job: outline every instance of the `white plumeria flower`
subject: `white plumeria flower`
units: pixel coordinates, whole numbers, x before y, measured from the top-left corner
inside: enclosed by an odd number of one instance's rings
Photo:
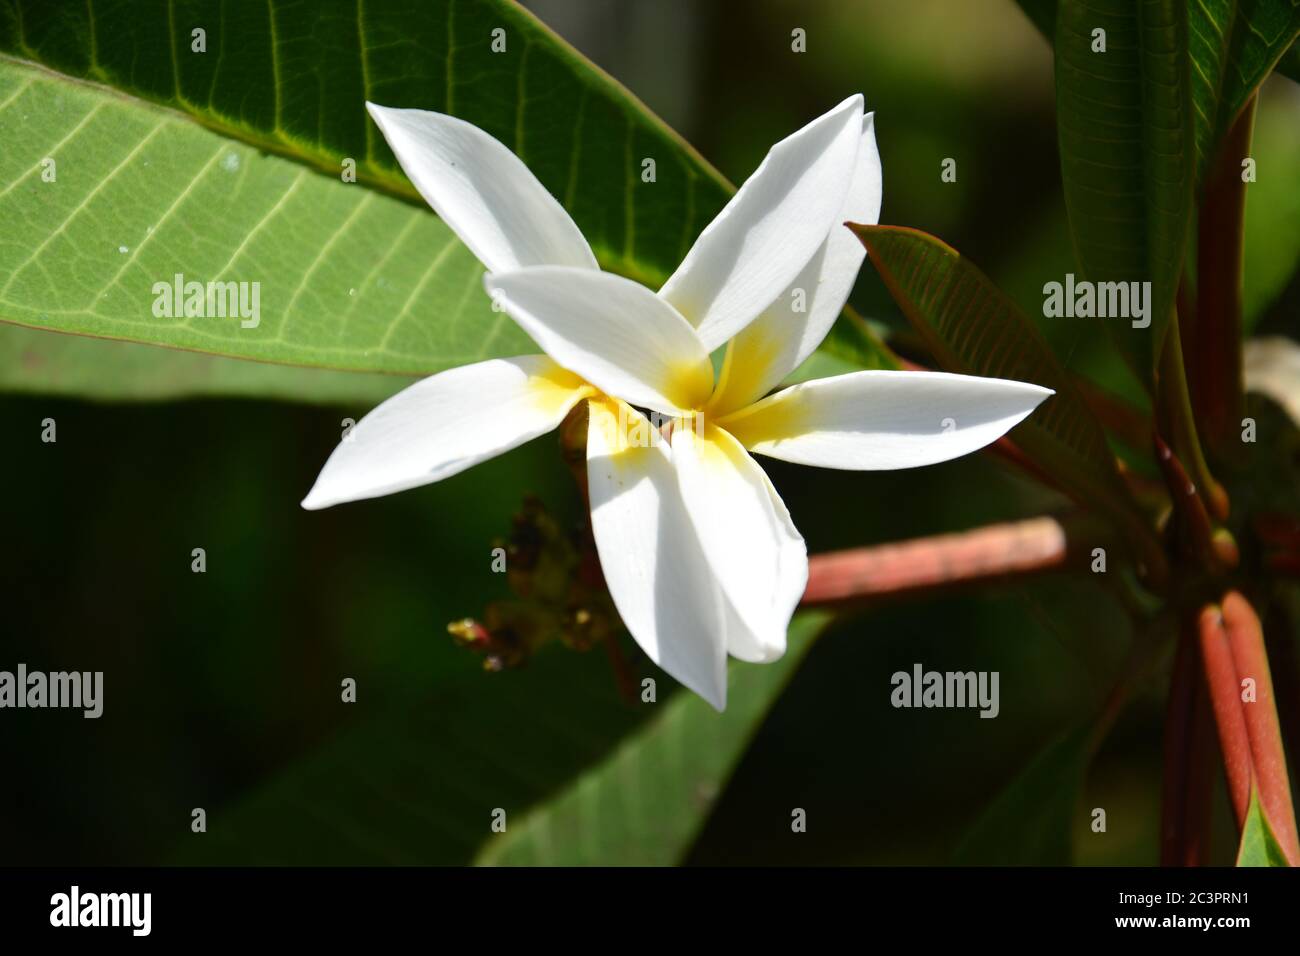
[[[1051,391],[1031,384],[937,373],[872,371],[812,381],[763,397],[818,347],[846,301],[866,250],[842,222],[876,223],[881,200],[881,175],[872,118],[856,95],[772,148],[763,162],[701,236],[660,292],[601,270],[576,225],[516,156],[477,127],[440,113],[368,107],[413,184],[488,269],[485,287],[547,354],[488,361],[433,375],[391,398],[365,417],[331,456],[302,505],[310,510],[439,481],[556,427],[579,401],[588,400],[588,479],[593,533],[610,594],[630,633],[653,661],[720,710],[726,705],[726,654],[748,661],[771,661],[784,653],[788,623],[807,583],[807,550],[783,503],[750,452],[817,466],[866,470],[914,467],[962,456],[997,439],[1031,412]],[[658,435],[632,406],[674,417],[670,442],[637,439]],[[710,353],[728,346],[716,383]]]

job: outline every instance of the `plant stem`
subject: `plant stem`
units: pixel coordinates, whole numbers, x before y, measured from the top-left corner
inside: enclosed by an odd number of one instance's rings
[[[1200,654],[1219,737],[1230,798],[1239,829],[1244,826],[1249,804],[1253,766],[1249,736],[1239,697],[1240,688],[1221,609],[1213,604],[1201,609],[1196,622]]]
[[[1177,545],[1186,554],[1194,559],[1204,568],[1216,569],[1218,563],[1214,548],[1214,529],[1204,500],[1196,483],[1188,474],[1182,463],[1158,433],[1153,438],[1155,455],[1168,489],[1175,518],[1174,528]]]
[[[1177,647],[1166,708],[1163,744],[1163,762],[1161,816],[1161,844],[1160,861],[1163,866],[1181,865],[1184,861],[1187,824],[1186,820],[1187,782],[1190,753],[1190,730],[1194,693],[1194,660],[1190,643],[1182,636]]]
[[[1258,789],[1260,802],[1284,854],[1292,865],[1300,865],[1300,846],[1272,682],[1259,619],[1249,602],[1235,590],[1224,596],[1221,608],[1213,605],[1203,608],[1198,619],[1199,644],[1221,745],[1231,801],[1240,828],[1244,827],[1252,786]],[[1243,679],[1254,679],[1255,699],[1243,700]]]
[[[1162,805],[1161,864],[1167,866],[1203,865],[1207,863],[1213,766],[1209,758],[1213,746],[1208,701],[1200,666],[1195,629],[1185,628],[1178,642],[1166,711]]]
[[[809,581],[802,601],[805,606],[899,595],[945,586],[986,582],[990,580],[1045,571],[1065,565],[1069,549],[1065,527],[1053,517],[1042,517],[1023,521],[993,525],[970,531],[812,556],[809,561]]]
[[[1242,161],[1249,156],[1257,97],[1252,97],[1233,125],[1206,180],[1198,227],[1198,299],[1194,339],[1189,339],[1192,361],[1189,371],[1197,416],[1209,451],[1217,464],[1231,461],[1242,414],[1243,384],[1242,355],[1242,299],[1244,252],[1244,214],[1246,185],[1242,177]]]
[[[1226,492],[1211,474],[1201,448],[1190,400],[1178,321],[1170,324],[1160,362],[1158,405],[1161,431],[1168,436],[1174,450],[1184,464],[1211,514],[1221,521],[1228,516],[1228,500]],[[1186,491],[1170,487],[1171,495],[1177,496]]]
[[[1300,866],[1300,847],[1275,696],[1260,620],[1250,603],[1239,592],[1231,591],[1224,597],[1222,605],[1223,619],[1238,678],[1238,686],[1246,677],[1255,680],[1256,699],[1241,704],[1250,744],[1253,767],[1261,804],[1283,850],[1293,866]]]

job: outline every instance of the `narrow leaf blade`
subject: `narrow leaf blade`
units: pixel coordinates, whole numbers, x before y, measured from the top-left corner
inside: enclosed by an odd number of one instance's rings
[[[1070,863],[1072,854],[1071,839],[1072,825],[1090,756],[1089,746],[1090,730],[1086,724],[1068,729],[1044,747],[980,814],[955,851],[954,862],[963,865],[1062,865]]]
[[[1074,241],[1084,278],[1090,282],[1150,282],[1148,327],[1134,327],[1127,317],[1107,318],[1107,327],[1140,376],[1150,382],[1172,311],[1189,230],[1196,160],[1186,0],[1061,0],[1055,43],[1058,127],[1064,189]]]
[[[492,865],[672,865],[684,858],[754,733],[828,621],[827,614],[804,612],[792,622],[787,653],[777,662],[759,666],[733,662],[729,671],[728,709],[720,715],[695,695],[679,693],[662,706],[663,711],[627,738],[609,758],[572,782],[559,796],[536,809],[519,823],[486,844],[476,862]]]
[[[1300,5],[1269,0],[1196,0],[1188,3],[1189,33],[1191,45],[1193,93],[1196,121],[1197,181],[1204,180],[1222,142],[1239,114],[1275,66],[1282,67],[1282,60],[1300,32]]]

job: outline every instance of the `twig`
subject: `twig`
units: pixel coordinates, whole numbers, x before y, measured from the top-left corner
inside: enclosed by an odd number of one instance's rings
[[[1261,804],[1283,850],[1293,866],[1300,866],[1300,847],[1274,690],[1260,621],[1251,604],[1238,592],[1232,591],[1223,598],[1222,616],[1238,679],[1238,687],[1248,677],[1255,682],[1255,700],[1241,703],[1249,739],[1254,772]]]
[[[809,581],[803,599],[804,606],[903,594],[949,585],[971,583],[1050,570],[1065,565],[1068,552],[1066,529],[1053,517],[1043,517],[911,541],[816,555],[809,560]]]
[[[1235,540],[1227,529],[1214,527],[1205,500],[1196,484],[1189,476],[1183,464],[1159,435],[1153,435],[1155,455],[1167,485],[1176,520],[1175,527],[1178,543],[1183,551],[1207,570],[1221,572],[1236,567],[1239,560],[1239,552]]]
[[[1229,457],[1242,415],[1243,379],[1242,356],[1242,299],[1244,252],[1244,220],[1246,185],[1242,177],[1241,161],[1249,155],[1257,97],[1252,97],[1232,126],[1207,177],[1198,222],[1197,306],[1194,338],[1188,338],[1189,373],[1196,414],[1207,448],[1221,466]]]
[[[1300,847],[1272,683],[1259,620],[1248,600],[1234,590],[1224,597],[1222,607],[1208,606],[1201,611],[1198,621],[1201,652],[1219,734],[1231,800],[1239,828],[1244,828],[1252,787],[1257,788],[1261,804],[1283,852],[1292,865],[1300,865]],[[1255,700],[1242,700],[1244,678],[1254,679]]]
[[[1157,406],[1159,426],[1180,458],[1210,513],[1220,521],[1225,520],[1229,512],[1229,501],[1226,491],[1211,474],[1200,443],[1188,386],[1179,323],[1175,321],[1170,324],[1160,359]],[[1177,490],[1171,487],[1171,495],[1177,496]]]
[[[1196,621],[1202,661],[1219,738],[1230,798],[1239,828],[1244,826],[1249,804],[1253,765],[1249,735],[1239,696],[1240,688],[1221,609],[1211,604],[1201,610]]]
[[[1208,700],[1201,671],[1195,630],[1189,628],[1179,637],[1166,712],[1162,804],[1161,865],[1167,866],[1201,865],[1207,862],[1213,765],[1210,759],[1213,747]]]

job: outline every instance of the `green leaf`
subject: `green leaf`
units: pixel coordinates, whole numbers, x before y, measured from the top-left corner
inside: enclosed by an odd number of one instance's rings
[[[1198,158],[1198,181],[1203,179],[1217,147],[1233,121],[1272,69],[1300,83],[1300,43],[1293,42],[1300,29],[1300,7],[1292,2],[1290,11],[1278,0],[1187,0],[1195,130]],[[1057,0],[1016,0],[1027,16],[1051,42],[1055,42]]]
[[[1070,862],[1072,855],[1071,836],[1080,793],[1090,758],[1090,727],[1085,725],[1071,728],[1056,738],[1037,755],[980,814],[955,851],[954,862],[963,865],[1064,865]]]
[[[224,0],[111,0],[54,4],[39,0],[0,0],[0,50],[179,110],[226,136],[318,167],[337,180],[344,157],[356,160],[359,181],[422,205],[363,106],[366,100],[392,106],[432,109],[463,117],[497,137],[519,155],[575,218],[605,267],[641,278],[665,278],[732,191],[724,178],[622,87],[557,37],[522,7],[507,0],[358,0],[323,11],[313,4],[253,3],[237,13]],[[643,185],[640,176],[642,158],[656,158],[656,182]],[[206,30],[206,53],[193,52],[194,29]],[[494,53],[494,30],[505,46]]]
[[[1279,2],[1275,0],[1192,0],[1188,4],[1189,30],[1191,43],[1193,96],[1196,118],[1196,142],[1198,158],[1198,182],[1204,179],[1223,139],[1242,110],[1300,33],[1300,4]]]
[[[1237,867],[1285,867],[1289,866],[1284,854],[1259,800],[1258,791],[1252,786],[1250,805],[1243,830],[1236,863]]]
[[[495,865],[671,865],[683,860],[757,729],[829,619],[827,614],[804,612],[791,623],[788,652],[776,663],[758,666],[736,662],[730,664],[727,710],[720,715],[694,694],[678,693],[609,757],[567,786],[564,792],[485,845],[476,862]]]
[[[337,17],[310,7],[269,3],[239,17],[221,1],[59,4],[0,0],[0,197],[0,318],[18,324],[277,362],[344,369],[422,374],[488,357],[534,351],[536,347],[482,294],[480,265],[417,197],[364,111],[364,101],[451,111],[482,126],[516,150],[577,219],[605,267],[652,282],[667,275],[731,192],[727,182],[630,95],[515,5],[499,0],[453,0],[415,5],[387,0],[364,0]],[[153,315],[154,285],[180,273],[190,280],[260,283],[260,324],[246,328],[238,319],[160,318]],[[655,183],[640,181],[642,158],[656,159]],[[206,29],[207,52],[192,51],[191,30]],[[342,182],[343,160],[355,159],[358,182]],[[492,53],[493,29],[505,30],[506,52]],[[54,181],[45,181],[46,159],[54,160]]]
[[[420,200],[364,109],[364,101],[440,110],[467,118],[508,144],[574,216],[605,268],[656,285],[666,277],[733,190],[728,182],[635,98],[516,4],[502,0],[363,0],[324,14],[309,5],[254,4],[238,17],[223,0],[99,0],[82,4],[0,0],[0,183],[0,220],[0,321],[285,364],[417,375],[490,357],[536,351],[531,341],[502,313],[491,313],[480,283],[482,268]],[[154,285],[179,273],[189,280],[259,283],[261,322],[248,328],[235,319],[159,318],[153,314]],[[289,395],[300,383],[292,375],[266,372],[211,377],[212,391]],[[139,397],[135,383],[105,377],[90,392],[97,397]],[[654,183],[640,180],[645,158],[656,162]],[[342,182],[345,161],[355,161],[357,183]],[[195,51],[194,30],[205,30],[206,52]],[[875,364],[888,362],[886,350],[871,342]],[[163,369],[154,379],[180,382],[183,377]],[[54,182],[45,182],[46,160],[54,160]],[[68,390],[77,374],[57,372]]]
[[[445,677],[427,699],[390,710],[325,745],[235,804],[209,813],[209,830],[203,840],[184,843],[178,861],[205,864],[463,864],[484,856],[508,863],[520,851],[622,864],[684,853],[756,728],[825,624],[825,614],[798,615],[790,630],[790,649],[780,661],[769,665],[732,664],[727,712],[719,715],[691,693],[678,690],[656,704],[627,705],[619,698],[603,652],[579,654],[552,648],[518,671]],[[576,779],[592,804],[576,808],[570,795]],[[495,834],[491,827],[496,809],[505,810],[506,835]],[[618,788],[642,770],[641,788],[631,794]],[[575,839],[600,841],[595,848],[568,842],[570,833]],[[664,691],[665,678],[639,657]],[[545,831],[552,835],[549,850],[539,849]]]
[[[11,326],[0,327],[0,392],[56,395],[106,401],[151,401],[210,396],[263,398],[349,407],[359,412],[379,403],[414,380],[401,376],[282,366],[191,352]]]
[[[604,653],[575,654],[556,647],[540,654],[525,668],[490,675],[481,671],[444,676],[422,701],[397,705],[323,745],[232,805],[209,811],[209,829],[203,840],[182,842],[176,861],[201,864],[279,864],[312,865],[429,864],[469,864],[480,845],[490,837],[494,810],[505,810],[507,827],[514,827],[529,807],[561,789],[574,775],[604,758],[621,738],[650,715],[621,703]]]
[[[1064,190],[1076,249],[1084,278],[1094,282],[1151,282],[1150,328],[1134,328],[1127,318],[1102,319],[1140,376],[1150,382],[1174,304],[1190,224],[1196,156],[1191,87],[1186,0],[1061,0],[1055,42],[1058,127]],[[1095,30],[1105,30],[1105,52],[1093,52]]]
[[[0,190],[0,317],[22,325],[298,365],[419,374],[502,354],[519,354],[536,350],[504,313],[493,313],[481,285],[481,265],[434,215],[391,196],[332,178],[213,133],[184,116],[13,61],[0,59],[0,181],[9,184]],[[178,273],[188,281],[243,282],[258,290],[257,318],[155,316],[155,284],[172,285]],[[43,180],[42,158],[54,159],[54,182]]]
[[[1140,525],[1102,429],[1039,330],[983,272],[942,241],[923,232],[902,226],[853,226],[870,252],[869,256],[892,295],[941,368],[950,372],[1025,381],[1050,388],[1057,392],[1010,433],[1015,443],[1074,499],[1118,520],[1122,528]],[[1135,529],[1132,540],[1149,562],[1158,560]]]

